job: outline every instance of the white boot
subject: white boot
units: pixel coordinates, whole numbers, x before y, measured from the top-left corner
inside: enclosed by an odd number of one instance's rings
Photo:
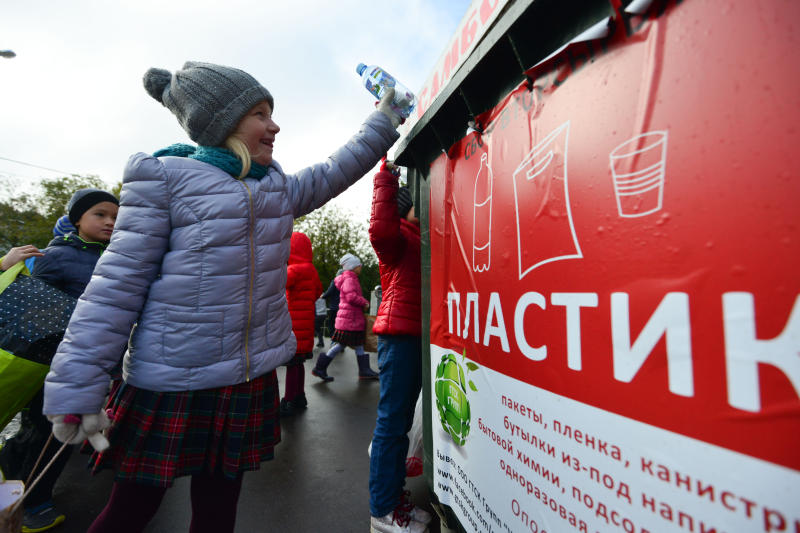
[[[423,533],[427,531],[427,525],[413,520],[399,505],[394,511],[382,517],[371,517],[370,529],[371,533]]]
[[[432,518],[431,514],[423,509],[413,504],[411,497],[410,491],[406,490],[401,494],[401,505],[403,509],[410,517],[413,520],[427,525],[431,522]]]

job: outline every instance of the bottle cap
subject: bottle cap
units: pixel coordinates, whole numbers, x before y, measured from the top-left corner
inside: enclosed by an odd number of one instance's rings
[[[362,75],[364,71],[367,67],[366,64],[362,63],[359,63],[356,69],[357,73],[360,75]]]

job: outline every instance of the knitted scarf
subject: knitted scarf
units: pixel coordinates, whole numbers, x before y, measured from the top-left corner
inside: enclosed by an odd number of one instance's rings
[[[236,157],[234,153],[227,149],[222,147],[204,146],[192,146],[187,144],[177,143],[154,152],[153,157],[171,156],[186,157],[204,162],[213,165],[228,173],[237,179],[242,169],[241,161]],[[251,161],[251,167],[246,178],[260,179],[267,173],[267,167]]]

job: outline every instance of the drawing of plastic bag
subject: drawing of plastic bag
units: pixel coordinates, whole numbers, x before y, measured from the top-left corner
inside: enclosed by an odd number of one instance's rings
[[[568,191],[567,154],[569,131],[569,121],[554,130],[533,147],[514,172],[513,178],[517,233],[519,280],[539,266],[555,261],[583,257],[575,232],[569,201]]]

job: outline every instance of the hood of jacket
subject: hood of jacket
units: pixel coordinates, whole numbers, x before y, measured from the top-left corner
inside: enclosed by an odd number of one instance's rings
[[[312,244],[308,236],[300,232],[293,232],[290,244],[290,254],[288,262],[289,265],[303,263],[311,263],[313,258]]]
[[[351,278],[356,278],[356,282],[358,282],[358,276],[354,272],[349,270],[345,270],[339,275],[334,279],[334,283],[337,289],[341,292],[343,284],[344,284],[346,279]]]

